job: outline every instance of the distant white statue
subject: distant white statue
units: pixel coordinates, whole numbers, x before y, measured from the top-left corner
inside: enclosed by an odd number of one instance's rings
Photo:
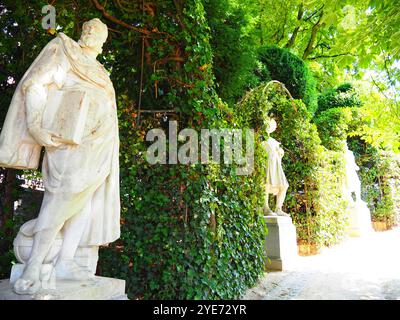
[[[349,212],[349,234],[352,236],[360,236],[370,234],[373,230],[371,222],[371,216],[370,211],[366,203],[361,198],[361,182],[358,176],[357,172],[359,168],[356,163],[353,152],[349,150],[347,144],[345,146],[345,175],[346,173],[344,184],[344,197],[349,203],[347,209]],[[354,198],[352,197],[354,192]]]
[[[356,163],[354,155],[352,151],[348,149],[347,145],[346,143],[345,150],[346,175],[345,182],[345,188],[348,200],[352,202],[356,202],[361,200],[361,183],[359,178],[357,172],[359,168]],[[353,191],[355,195],[355,199],[353,199],[352,195]]]
[[[98,247],[116,240],[120,235],[119,158],[119,139],[115,92],[107,71],[96,59],[108,35],[108,27],[97,18],[84,23],[81,39],[77,42],[61,33],[48,43],[22,78],[15,91],[0,137],[0,166],[27,169],[37,169],[42,147],[46,147],[42,169],[45,190],[43,201],[38,218],[24,224],[14,242],[15,253],[20,264],[13,266],[10,279],[17,294],[33,294],[40,290],[49,279],[85,280],[93,277],[96,269]]]
[[[290,217],[287,213],[282,210],[283,203],[289,186],[282,167],[282,158],[284,154],[284,150],[280,147],[280,143],[270,136],[267,140],[261,143],[268,154],[268,166],[266,171],[265,186],[265,196],[264,213],[268,216],[283,216]],[[276,209],[274,213],[269,206],[269,194],[276,196]],[[276,121],[271,118],[267,131],[268,135],[275,131],[277,127]]]

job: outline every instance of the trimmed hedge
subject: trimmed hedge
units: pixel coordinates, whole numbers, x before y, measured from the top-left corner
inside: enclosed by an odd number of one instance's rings
[[[318,114],[332,108],[358,107],[362,104],[359,98],[358,94],[354,88],[351,83],[344,83],[332,89],[328,89],[318,96],[318,108],[316,114]]]
[[[317,125],[320,138],[322,143],[326,148],[330,150],[339,151],[344,150],[345,144],[349,130],[349,125],[353,118],[353,114],[357,111],[352,108],[332,108],[324,111],[320,113],[315,117],[313,121]]]
[[[271,80],[276,80],[284,84],[291,94],[293,98],[302,100],[306,105],[308,110],[313,114],[317,107],[316,83],[314,78],[306,63],[300,58],[292,53],[288,50],[273,46],[262,46],[258,51],[259,66],[256,72],[262,82],[267,82]]]

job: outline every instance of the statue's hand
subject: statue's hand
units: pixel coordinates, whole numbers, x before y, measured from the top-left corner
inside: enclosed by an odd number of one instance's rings
[[[47,130],[37,126],[30,126],[32,127],[28,127],[30,133],[38,144],[43,146],[46,147],[57,147],[61,145],[62,144],[58,139],[57,141],[58,136],[53,133]]]

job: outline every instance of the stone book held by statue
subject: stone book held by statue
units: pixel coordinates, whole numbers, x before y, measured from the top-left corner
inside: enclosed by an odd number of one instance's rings
[[[44,116],[42,126],[58,137],[61,142],[68,144],[80,144],[82,139],[89,107],[87,95],[86,92],[78,90],[56,90],[55,94],[50,95],[45,108],[45,118]]]

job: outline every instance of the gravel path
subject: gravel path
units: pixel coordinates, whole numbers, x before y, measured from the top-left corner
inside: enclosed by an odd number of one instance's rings
[[[291,270],[266,273],[260,280],[256,287],[248,290],[243,299],[266,300],[334,300],[350,299],[359,300],[371,299],[388,300],[400,300],[400,227],[392,230],[383,232],[375,232],[369,236],[360,238],[350,238],[338,245],[331,248],[326,248],[318,255],[306,257],[299,257],[297,265]]]

